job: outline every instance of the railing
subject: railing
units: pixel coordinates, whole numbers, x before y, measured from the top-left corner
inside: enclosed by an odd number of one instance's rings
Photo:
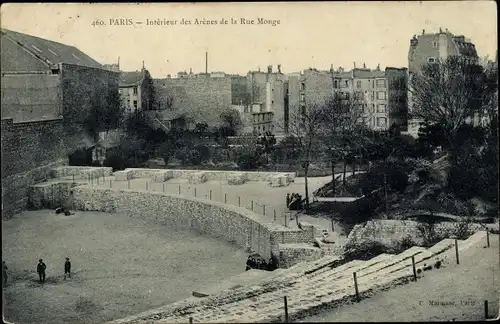
[[[118,181],[114,180],[113,176],[107,176],[93,177],[88,174],[88,178],[79,180],[73,176],[58,178],[61,180],[71,180],[75,183],[85,184],[107,188],[118,189],[143,190],[178,195],[193,198],[204,199],[234,206],[241,207],[267,218],[267,222],[294,228],[299,224],[297,218],[298,212],[288,210],[285,206],[285,197],[283,197],[283,207],[270,206],[263,204],[245,195],[225,190],[222,186],[222,182],[218,185],[213,183],[200,185],[193,184],[168,182],[154,182],[147,178],[139,178],[123,181]]]

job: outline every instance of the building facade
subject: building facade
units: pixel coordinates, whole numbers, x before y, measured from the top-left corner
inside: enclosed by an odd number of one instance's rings
[[[85,122],[89,112],[96,103],[96,98],[102,99],[98,104],[107,105],[106,99],[101,95],[118,90],[118,73],[106,69],[98,62],[74,47],[18,32],[2,29],[1,36],[2,138],[2,213],[5,218],[27,207],[27,192],[30,185],[43,181],[50,173],[51,167],[68,164],[71,156],[77,151],[84,150],[89,151],[98,141],[97,136],[86,131]]]
[[[445,60],[450,56],[454,55],[458,55],[470,58],[471,61],[477,62],[478,56],[474,43],[469,39],[462,35],[454,35],[447,29],[440,28],[439,32],[435,33],[426,33],[424,29],[421,35],[414,35],[410,41],[408,56],[408,80],[411,81],[412,76],[417,73],[420,73],[425,65],[434,63]],[[423,121],[417,118],[410,117],[412,128],[408,133],[416,138],[420,125]],[[411,95],[411,91],[409,88],[408,95],[408,108],[410,116],[412,115],[413,105]]]
[[[407,126],[406,78],[407,72],[406,68],[397,68],[387,67],[384,72],[378,67],[372,71],[364,66],[363,68],[355,68],[350,71],[344,71],[343,67],[336,70],[332,68],[328,71],[322,71],[315,69],[304,70],[300,75],[295,74],[289,76],[288,81],[289,118],[307,108],[323,104],[337,92],[341,93],[345,96],[358,96],[359,99],[363,99],[365,104],[362,117],[367,126],[376,130],[385,130],[394,124],[404,128]]]

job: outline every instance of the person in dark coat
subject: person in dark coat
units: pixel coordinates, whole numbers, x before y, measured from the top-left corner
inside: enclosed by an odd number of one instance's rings
[[[64,279],[66,279],[66,274],[70,279],[71,277],[71,262],[70,262],[68,257],[66,257],[66,260],[64,266]]]
[[[46,265],[41,258],[40,260],[39,258],[39,262],[37,266],[37,272],[39,275],[40,283],[44,283],[45,281],[46,275],[45,270],[46,272]]]
[[[3,278],[3,283],[5,287],[7,283],[7,276],[8,278],[7,272],[8,268],[4,260],[3,262],[3,270],[2,274]]]

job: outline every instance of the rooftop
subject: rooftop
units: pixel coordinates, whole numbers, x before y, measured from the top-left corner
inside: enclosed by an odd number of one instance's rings
[[[102,65],[75,47],[63,44],[49,40],[21,33],[1,28],[1,32],[2,38],[5,37],[18,44],[19,45],[49,66],[55,65],[61,63],[73,64],[83,66],[103,69]]]
[[[141,71],[135,71],[131,72],[121,72],[120,75],[120,86],[132,86],[137,85],[142,81],[143,77],[143,72]]]

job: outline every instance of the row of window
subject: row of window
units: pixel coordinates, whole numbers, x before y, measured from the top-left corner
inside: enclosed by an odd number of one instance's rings
[[[386,104],[378,104],[377,107],[377,113],[386,113]],[[363,107],[363,111],[364,113],[368,113],[369,112],[367,108],[366,103]],[[372,104],[371,107],[372,108],[371,111],[374,112],[375,110],[375,104]]]
[[[267,132],[272,132],[272,131],[274,127],[272,124],[268,124],[270,125],[254,126],[253,129],[254,133],[258,134],[260,136],[266,133]]]
[[[254,115],[254,122],[258,122],[271,121],[272,119],[272,114],[256,114],[258,115]]]
[[[136,87],[131,88],[133,89],[133,94],[136,95],[138,94],[138,88]],[[121,94],[123,93],[123,89],[121,87],[119,90],[120,95]]]
[[[387,118],[385,117],[380,117],[376,118],[376,126],[382,128],[386,128],[387,126]],[[366,117],[362,117],[363,123],[367,125],[369,125],[370,124],[368,118]]]

